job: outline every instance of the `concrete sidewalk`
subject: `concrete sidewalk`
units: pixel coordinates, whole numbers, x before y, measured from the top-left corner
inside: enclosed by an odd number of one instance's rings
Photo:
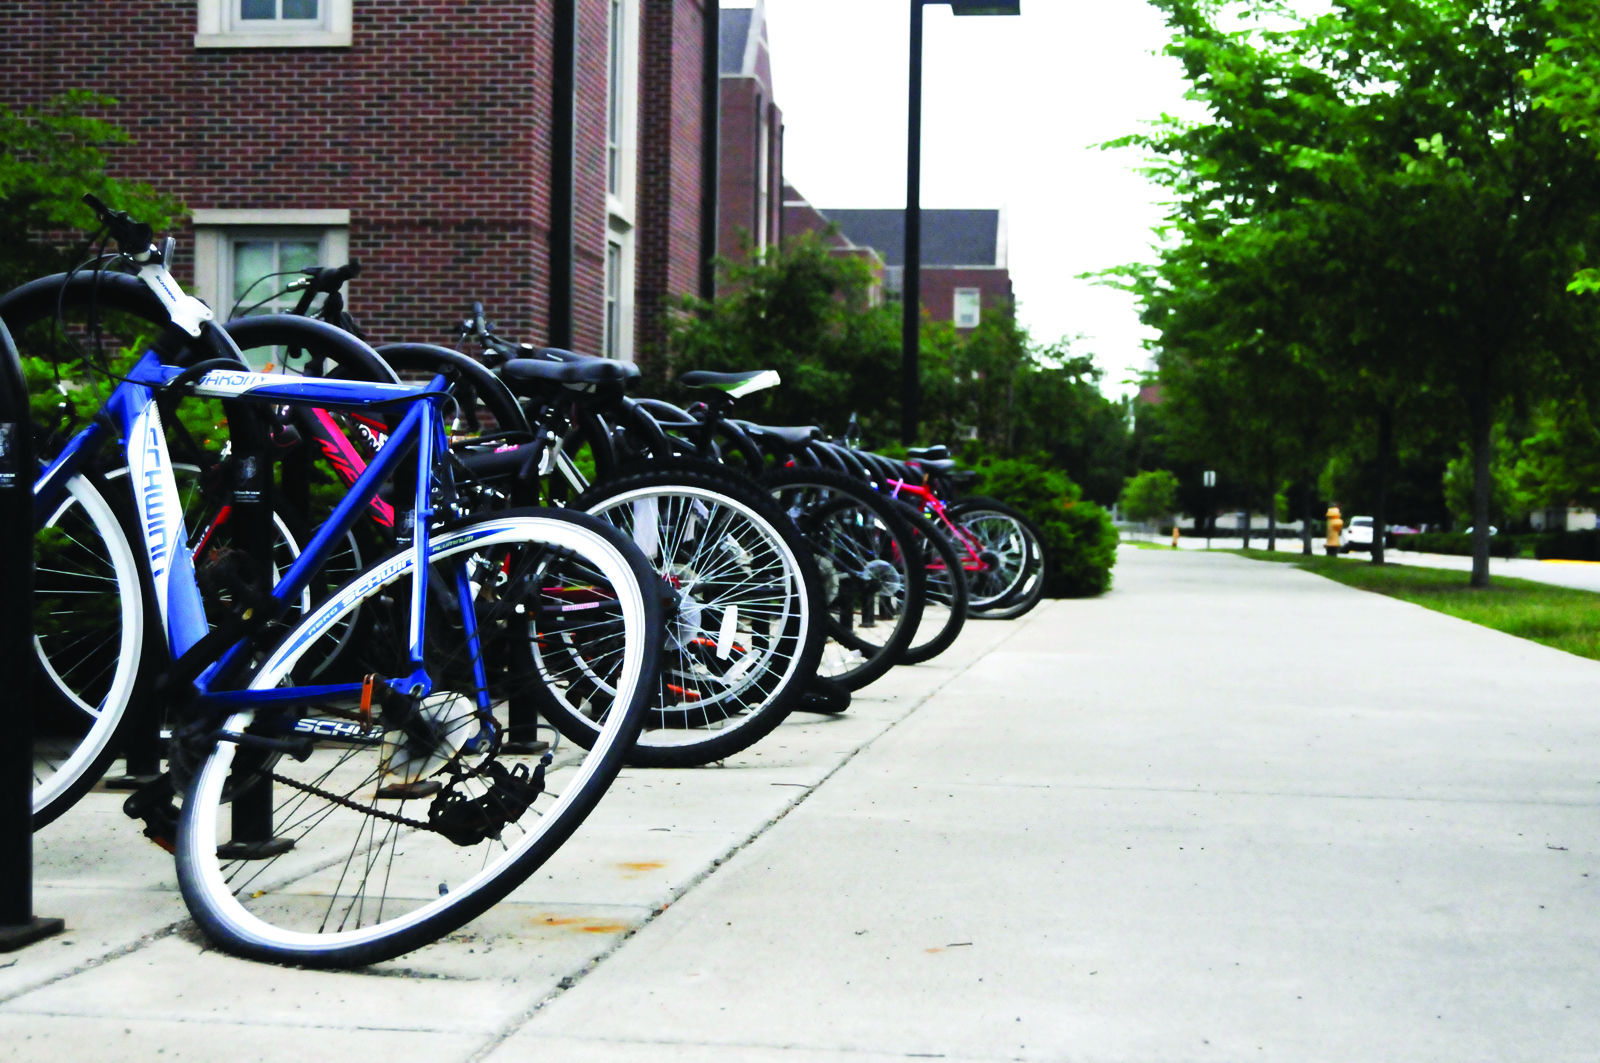
[[[1600,562],[1490,557],[1490,578],[1509,577],[1591,591],[1600,592]],[[1473,559],[1466,556],[1424,553],[1391,548],[1385,551],[1385,563],[1449,569],[1470,573]],[[1280,536],[1276,544],[1277,553],[1300,555],[1302,551],[1302,541],[1297,537],[1291,539]],[[1239,549],[1239,539],[1235,537],[1231,540],[1213,539],[1211,552]],[[1204,538],[1186,538],[1180,539],[1180,549],[1206,551]],[[1341,555],[1341,559],[1354,563],[1371,561],[1368,555],[1358,552]],[[1252,539],[1252,549],[1266,550],[1265,537]],[[1171,540],[1145,538],[1140,541],[1160,546],[1168,546]],[[1322,541],[1319,537],[1313,542],[1316,556],[1325,556]]]
[[[795,717],[757,749],[717,769],[628,773],[570,845],[508,902],[448,941],[360,973],[305,972],[247,963],[207,950],[184,918],[168,858],[141,840],[111,795],[95,795],[37,839],[38,913],[68,917],[70,934],[0,958],[0,1037],[6,1059],[126,1058],[307,1060],[346,1054],[453,1060],[876,1059],[1285,1060],[1592,1060],[1600,1043],[1600,874],[1595,827],[1600,796],[1600,665],[1279,566],[1213,552],[1122,550],[1113,592],[1097,600],[1051,602],[1016,623],[973,623],[949,655],[876,684],[842,719]]]

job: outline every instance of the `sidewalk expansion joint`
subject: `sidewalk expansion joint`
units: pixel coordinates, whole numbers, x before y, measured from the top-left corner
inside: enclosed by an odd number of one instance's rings
[[[1012,621],[1014,629],[981,653],[954,671],[944,683],[907,705],[901,713],[847,754],[813,784],[809,784],[789,805],[711,861],[709,865],[672,892],[667,901],[654,908],[642,922],[620,935],[610,946],[572,973],[561,978],[555,987],[522,1012],[509,1020],[466,1059],[465,1063],[478,1063],[530,1022],[550,1004],[580,984],[582,980],[622,949],[630,939],[650,925],[693,889],[707,880],[736,856],[756,842],[807,800],[812,794],[860,755],[902,724],[927,702],[975,666],[980,660],[1004,646],[1040,615],[1035,613]]]
[[[91,958],[71,968],[10,992],[0,993],[0,1007],[31,993],[96,969],[118,959],[140,951],[157,942],[173,936],[183,929],[194,925],[191,920],[185,918],[151,932],[133,941]]]

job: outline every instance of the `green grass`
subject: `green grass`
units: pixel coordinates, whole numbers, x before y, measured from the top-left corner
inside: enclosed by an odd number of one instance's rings
[[[1168,550],[1172,549],[1170,542],[1156,542],[1147,540],[1121,539],[1119,544],[1132,546],[1139,549],[1161,549]]]
[[[1251,550],[1233,551],[1251,559],[1285,563],[1356,588],[1383,594],[1590,659],[1600,660],[1600,593],[1496,576],[1488,588],[1471,588],[1467,572],[1406,565],[1377,565],[1338,558]]]

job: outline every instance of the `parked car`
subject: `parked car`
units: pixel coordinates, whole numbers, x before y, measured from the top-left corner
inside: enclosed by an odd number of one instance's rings
[[[1352,516],[1345,525],[1341,535],[1341,547],[1346,551],[1372,551],[1374,523],[1372,516]]]

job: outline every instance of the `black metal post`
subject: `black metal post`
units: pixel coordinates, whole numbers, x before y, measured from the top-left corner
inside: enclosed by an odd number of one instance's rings
[[[549,263],[548,345],[559,348],[571,348],[573,341],[573,308],[575,241],[574,211],[575,199],[576,55],[578,41],[576,0],[558,0],[553,6],[553,41],[551,171],[550,175],[551,205]]]
[[[702,180],[700,214],[700,251],[699,294],[702,299],[711,300],[716,294],[715,256],[718,250],[719,220],[718,216],[720,147],[720,0],[707,0],[704,6],[702,93]]]
[[[34,511],[32,494],[34,465],[26,389],[16,348],[6,327],[0,321],[0,577],[0,586],[10,589],[0,604],[0,659],[14,663],[8,678],[10,711],[5,742],[0,742],[0,951],[11,951],[64,929],[62,919],[35,917],[32,907],[32,731],[33,635],[32,624]]]
[[[903,310],[902,335],[902,442],[909,446],[915,442],[919,417],[920,271],[920,131],[923,21],[923,0],[911,0],[908,119],[907,203],[905,213],[904,251],[902,294]]]

